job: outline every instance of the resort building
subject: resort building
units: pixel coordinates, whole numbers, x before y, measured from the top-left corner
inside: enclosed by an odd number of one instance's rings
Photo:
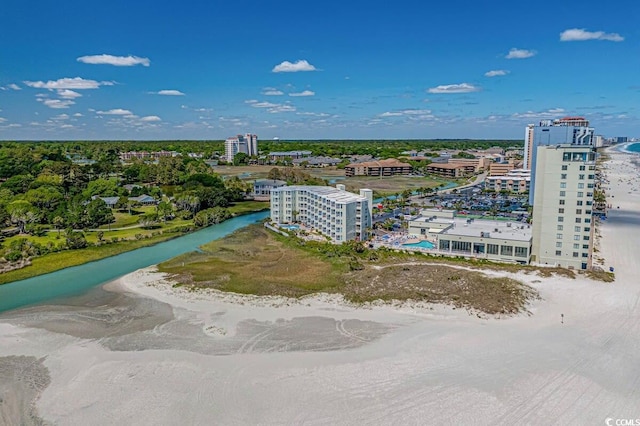
[[[539,145],[534,157],[536,165],[535,178],[535,194],[533,208],[533,261],[541,265],[550,265],[580,269],[590,269],[592,265],[592,257],[594,229],[592,212],[595,186],[596,153],[594,146],[575,143],[570,138],[568,143],[553,146]]]
[[[293,160],[307,158],[312,155],[312,151],[285,151],[281,152],[271,152],[268,154],[269,160],[274,162],[286,160]]]
[[[536,172],[537,147],[542,146],[553,146],[567,144],[585,146],[593,146],[593,141],[594,129],[588,126],[588,121],[581,117],[565,117],[565,118],[554,120],[544,120],[540,122],[538,126],[532,125],[527,125],[527,134],[532,136],[525,139],[525,162],[524,169],[531,169],[531,190],[529,194],[529,204],[533,206],[534,202],[536,181]]]
[[[345,168],[345,174],[347,177],[358,176],[374,176],[385,177],[397,175],[407,175],[412,173],[412,167],[410,164],[401,162],[399,160],[391,158],[391,159],[348,164]]]
[[[408,233],[410,237],[431,241],[434,246],[433,254],[470,257],[503,262],[512,262],[526,264],[530,262],[532,250],[532,231],[530,225],[519,222],[458,218],[454,210],[424,209],[418,216],[408,220]]]
[[[258,142],[257,135],[248,133],[244,135],[238,135],[234,137],[228,138],[225,141],[225,158],[228,163],[233,162],[235,155],[239,153],[243,153],[249,156],[258,156]]]
[[[493,161],[493,158],[487,157],[479,157],[475,158],[450,158],[448,162],[450,164],[463,165],[467,166],[466,169],[467,172],[474,173],[480,172],[486,170]]]
[[[438,163],[432,163],[426,166],[426,170],[429,174],[446,178],[457,178],[466,176],[473,173],[475,169],[475,166],[469,166],[462,164]],[[469,172],[469,167],[472,169]]]
[[[489,165],[489,176],[503,176],[513,170],[517,168],[515,160],[511,159],[505,162],[494,162]]]
[[[279,225],[297,223],[311,230],[316,231],[327,237],[332,241],[339,244],[351,240],[366,240],[372,224],[372,212],[373,192],[368,189],[360,189],[360,195],[345,191],[345,185],[337,185],[336,187],[318,186],[288,186],[271,189],[271,221]]]
[[[271,191],[276,188],[282,187],[287,185],[287,182],[281,180],[267,179],[259,179],[254,182],[253,189],[254,199],[263,199],[270,200]]]
[[[521,169],[514,169],[502,176],[490,176],[485,179],[485,189],[489,191],[496,191],[494,192],[506,191],[516,193],[524,193],[530,191],[530,181],[531,179],[529,170]]]

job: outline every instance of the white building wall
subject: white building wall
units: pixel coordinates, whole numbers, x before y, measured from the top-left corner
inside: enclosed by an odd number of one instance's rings
[[[543,265],[554,265],[579,269],[589,269],[591,265],[593,242],[593,219],[592,215],[595,171],[595,153],[592,146],[563,145],[558,147],[548,146],[538,146],[536,156],[537,161],[535,193],[533,211],[533,240],[533,262]],[[585,160],[580,159],[584,156]]]

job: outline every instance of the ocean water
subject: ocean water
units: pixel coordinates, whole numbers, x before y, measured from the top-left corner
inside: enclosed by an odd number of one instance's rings
[[[630,152],[636,153],[640,153],[640,143],[631,143],[624,148],[625,151]]]

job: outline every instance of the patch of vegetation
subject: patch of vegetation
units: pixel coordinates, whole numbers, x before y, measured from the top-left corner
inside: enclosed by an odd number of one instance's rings
[[[161,271],[173,274],[174,281],[183,284],[245,294],[298,297],[319,292],[340,293],[349,301],[359,303],[381,300],[409,300],[450,304],[456,307],[472,309],[491,314],[511,314],[524,311],[529,300],[538,297],[535,290],[509,278],[490,278],[478,271],[468,271],[449,265],[427,265],[416,261],[420,255],[370,250],[361,242],[349,242],[341,245],[296,239],[270,232],[259,225],[252,225],[202,247],[202,252],[186,254],[159,265]]]
[[[588,270],[590,271],[585,271],[585,275],[590,279],[604,282],[608,283],[616,281],[615,280],[615,274],[611,272],[604,271]]]

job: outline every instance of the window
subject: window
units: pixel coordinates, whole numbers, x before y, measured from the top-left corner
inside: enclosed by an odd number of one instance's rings
[[[582,200],[578,200],[577,202],[577,206],[581,206],[583,205],[583,201]]]
[[[581,228],[580,226],[575,226],[574,228],[574,232],[580,232]]]
[[[591,210],[586,210],[585,213],[586,214],[590,215],[592,212]]]
[[[567,165],[562,165],[562,170],[565,171],[569,168],[568,167]]]
[[[584,189],[584,183],[578,183],[578,189]]]
[[[566,182],[561,182],[560,184],[560,188],[566,188]]]
[[[515,256],[518,257],[527,257],[528,253],[528,248],[526,247],[515,247]]]
[[[594,188],[594,184],[592,183],[588,183],[587,186],[587,188],[592,189]]]
[[[557,221],[558,222],[562,222],[564,221],[564,217],[562,216],[558,216]]]
[[[560,199],[559,202],[560,205],[564,205],[565,204],[565,200],[564,199]]]
[[[591,221],[591,219],[589,218],[585,218],[584,223],[590,223]]]
[[[580,171],[584,171],[585,169],[585,165],[580,165],[579,168]]]
[[[561,179],[567,179],[567,174],[561,174]]]
[[[562,213],[560,214],[564,213],[564,208],[559,208],[558,211],[558,213]]]
[[[584,180],[585,179],[585,175],[583,174],[579,174],[579,178],[580,180]]]
[[[575,223],[581,223],[581,218],[576,218],[575,221]]]
[[[557,226],[557,230],[562,231],[563,229],[563,225],[558,224]]]
[[[573,252],[573,257],[579,257],[579,252]]]
[[[560,250],[556,250],[555,255],[557,256],[561,256],[561,252]]]
[[[574,241],[579,241],[580,239],[580,235],[574,235]]]
[[[498,253],[498,245],[496,244],[487,244],[487,253],[497,255]]]
[[[574,243],[573,245],[573,249],[579,249],[580,245],[579,243]]]
[[[584,195],[584,193],[582,192],[577,192],[577,197],[583,197]]]
[[[587,199],[586,204],[587,206],[591,206],[592,205],[592,201],[588,200]]]
[[[583,244],[582,248],[585,249],[589,250],[587,249],[589,249],[589,245],[587,244]]]
[[[559,233],[556,235],[557,240],[558,239],[562,239],[563,238],[563,234]]]
[[[589,236],[585,236],[584,235],[583,240],[588,241],[589,241],[590,237],[589,239]]]
[[[595,177],[595,175],[591,174],[589,176],[588,174],[588,179],[593,180]]]
[[[560,197],[564,197],[566,195],[566,191],[560,191],[559,195]]]
[[[590,227],[584,227],[584,232],[590,232]]]
[[[587,258],[588,257],[588,253],[582,253],[582,257]]]
[[[557,243],[556,241],[556,248],[562,248],[562,242],[558,241]]]
[[[501,248],[501,255],[506,256],[512,256],[513,254],[513,246],[507,245],[502,245]]]

